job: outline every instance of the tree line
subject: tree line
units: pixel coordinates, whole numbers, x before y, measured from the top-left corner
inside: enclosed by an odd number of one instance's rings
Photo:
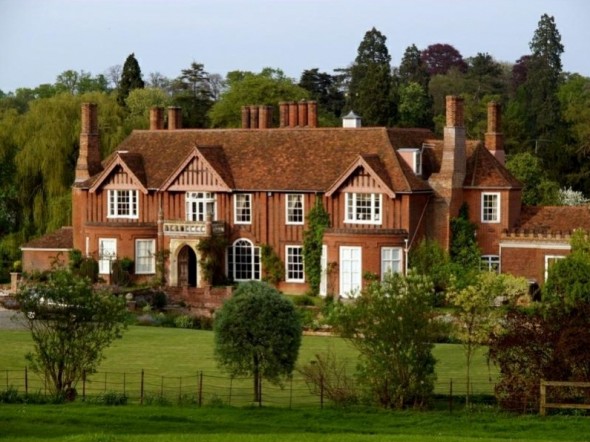
[[[590,78],[562,71],[561,56],[564,50],[554,18],[545,14],[541,18],[529,45],[531,51],[512,63],[500,62],[484,51],[466,59],[450,44],[433,44],[421,50],[413,44],[405,50],[399,66],[392,66],[385,35],[374,28],[367,32],[358,47],[356,59],[348,66],[335,68],[331,74],[315,68],[305,69],[298,80],[289,77],[279,68],[266,68],[258,73],[238,70],[222,75],[207,72],[203,63],[193,62],[175,78],[169,78],[156,71],[144,76],[134,54],[129,55],[123,65],[109,67],[103,74],[96,75],[83,71],[66,70],[51,84],[42,84],[35,88],[20,88],[13,92],[0,92],[0,280],[5,278],[19,256],[19,244],[71,222],[70,187],[73,181],[78,145],[80,103],[87,101],[98,102],[102,156],[107,156],[134,129],[147,129],[149,108],[154,105],[182,107],[183,128],[219,128],[240,127],[240,106],[250,104],[275,105],[282,100],[312,99],[318,101],[320,126],[339,126],[341,117],[351,110],[362,117],[364,126],[426,127],[441,135],[444,122],[444,98],[448,94],[461,95],[465,100],[465,123],[469,139],[484,139],[487,103],[492,100],[500,102],[504,108],[503,127],[509,169],[525,184],[523,199],[526,204],[585,203],[590,187]]]

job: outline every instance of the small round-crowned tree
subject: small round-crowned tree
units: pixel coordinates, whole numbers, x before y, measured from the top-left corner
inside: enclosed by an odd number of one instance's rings
[[[252,375],[254,382],[254,401],[261,401],[261,383],[262,379],[278,384],[293,372],[301,343],[302,328],[298,314],[292,302],[267,283],[253,281],[240,284],[233,295],[216,314],[214,327],[215,337],[215,356],[221,368],[227,369],[232,376],[245,375]]]

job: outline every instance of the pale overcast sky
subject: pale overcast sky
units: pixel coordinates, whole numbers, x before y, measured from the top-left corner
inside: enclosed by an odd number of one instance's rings
[[[564,70],[590,76],[590,0],[207,0],[0,0],[0,90],[8,92],[20,87],[34,87],[43,83],[53,83],[57,75],[68,69],[98,74],[117,64],[122,65],[129,54],[134,52],[145,78],[155,70],[173,79],[194,61],[204,63],[206,71],[223,75],[232,70],[248,70],[258,72],[264,67],[281,68],[288,76],[298,79],[303,70],[316,67],[329,73],[335,68],[347,66],[354,60],[358,46],[367,30],[375,27],[386,36],[393,65],[398,65],[406,47],[415,43],[420,50],[434,43],[450,43],[466,58],[485,51],[500,61],[513,62],[530,51],[528,46],[543,12],[554,16],[565,50],[562,59]]]

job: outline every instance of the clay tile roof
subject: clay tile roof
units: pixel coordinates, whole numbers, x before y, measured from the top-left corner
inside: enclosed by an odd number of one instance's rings
[[[590,206],[524,206],[521,211],[520,225],[518,230],[533,231],[540,233],[553,233],[560,232],[564,234],[580,228],[590,232]]]
[[[385,168],[378,155],[372,154],[368,155],[366,154],[361,156],[367,164],[388,187],[393,190],[392,184],[390,176]]]
[[[427,183],[417,177],[413,173],[395,153],[394,149],[401,147],[420,147],[425,139],[433,137],[429,130],[413,129],[359,128],[355,129],[331,128],[283,128],[279,129],[196,129],[161,131],[134,131],[118,148],[143,156],[147,188],[159,188],[196,146],[203,155],[224,179],[232,178],[235,190],[267,190],[322,191],[329,188],[355,159],[361,154],[376,154],[382,163],[381,172],[387,175],[396,193],[430,189]]]
[[[482,144],[476,141],[467,141],[467,158],[468,156],[464,185],[470,187],[497,187],[522,188],[522,184],[502,165],[496,159]]]
[[[233,176],[223,149],[221,146],[198,146],[197,149],[215,170],[219,174],[222,179],[230,188],[234,188],[234,183]]]
[[[38,238],[32,240],[22,245],[21,249],[73,249],[73,231],[71,226],[66,227],[62,227],[55,231]]]
[[[119,155],[121,159],[129,168],[145,188],[147,180],[144,167],[143,158],[142,156],[136,153],[120,152]]]

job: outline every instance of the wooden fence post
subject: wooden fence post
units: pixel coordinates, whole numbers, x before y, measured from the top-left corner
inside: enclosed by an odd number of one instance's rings
[[[24,375],[25,377],[25,394],[28,395],[28,367],[25,367]]]
[[[453,383],[452,379],[450,379],[450,383],[449,398],[449,412],[452,413],[453,405]]]
[[[198,402],[199,407],[203,406],[202,405],[203,384],[203,371],[200,371],[199,380]]]
[[[546,384],[544,380],[541,380],[540,385],[540,415],[545,417],[546,413]]]
[[[141,372],[140,391],[140,404],[143,405],[144,401],[144,369],[142,369]]]

